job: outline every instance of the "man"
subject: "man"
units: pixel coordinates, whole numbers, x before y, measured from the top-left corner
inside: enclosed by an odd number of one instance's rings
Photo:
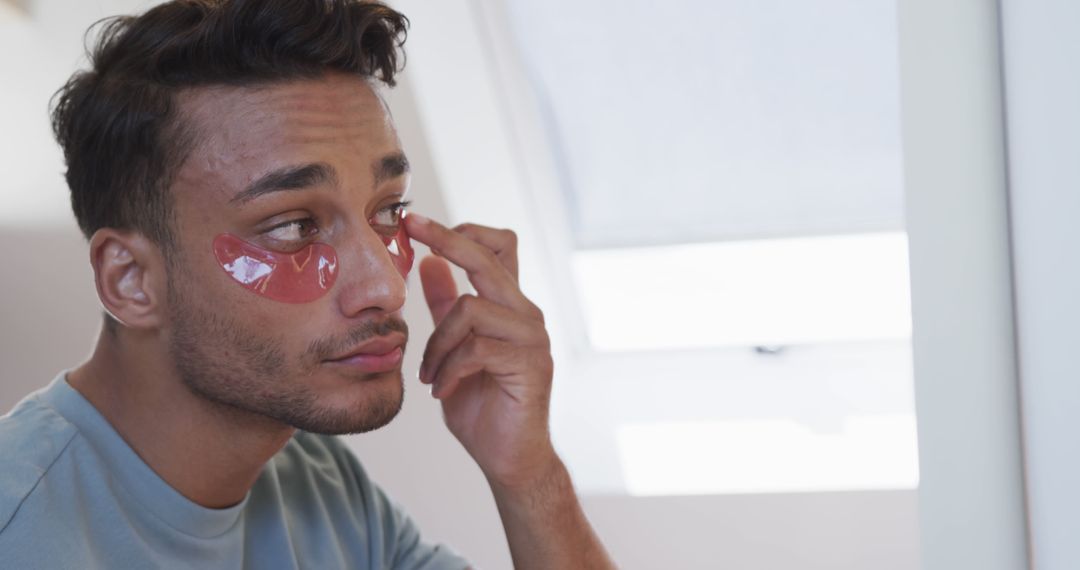
[[[420,376],[442,403],[446,425],[481,467],[495,496],[515,565],[520,568],[609,568],[612,564],[581,511],[565,468],[550,444],[548,417],[552,362],[542,313],[518,288],[516,250],[513,233],[469,224],[450,229],[416,214],[403,216],[409,167],[375,83],[393,85],[407,20],[382,4],[345,0],[173,0],[139,16],[113,19],[104,25],[88,71],[75,74],[57,95],[52,124],[66,157],[73,209],[88,243],[99,299],[108,313],[92,357],[25,399],[0,420],[0,566],[14,568],[463,568],[467,564],[446,546],[425,544],[410,519],[367,476],[356,458],[333,435],[374,430],[393,420],[404,397],[401,363],[409,329],[401,317],[411,259],[409,236],[438,252],[417,268],[437,328],[426,346]],[[457,295],[448,261],[465,269],[478,294]]]

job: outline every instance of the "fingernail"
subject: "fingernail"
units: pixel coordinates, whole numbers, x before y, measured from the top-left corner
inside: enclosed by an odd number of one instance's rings
[[[413,219],[415,224],[426,224],[430,222],[430,219],[422,215],[413,212],[409,212],[407,216],[408,219]]]
[[[431,389],[430,393],[432,397],[437,399],[439,396],[441,386],[437,383],[433,383],[431,387]]]
[[[421,382],[426,383],[425,378],[426,380],[426,367],[422,364],[417,374],[418,378]]]

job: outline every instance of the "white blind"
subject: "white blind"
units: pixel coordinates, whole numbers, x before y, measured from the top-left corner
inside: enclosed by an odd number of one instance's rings
[[[560,164],[578,248],[594,248],[896,230],[903,230],[895,4],[890,0],[673,0],[661,3],[633,0],[614,3],[596,0],[509,0],[512,27],[539,97]]]

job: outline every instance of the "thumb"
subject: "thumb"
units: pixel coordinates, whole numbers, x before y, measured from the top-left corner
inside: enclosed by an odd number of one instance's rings
[[[422,259],[419,268],[420,277],[425,299],[431,312],[434,323],[438,325],[445,316],[451,309],[459,296],[449,263],[445,259],[429,254]]]

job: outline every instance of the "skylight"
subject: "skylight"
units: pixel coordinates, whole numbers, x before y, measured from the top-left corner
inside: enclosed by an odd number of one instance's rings
[[[651,350],[732,346],[766,346],[836,342],[907,339],[911,331],[907,243],[903,232],[873,234],[579,251],[573,261],[590,340],[595,349],[605,351]]]

